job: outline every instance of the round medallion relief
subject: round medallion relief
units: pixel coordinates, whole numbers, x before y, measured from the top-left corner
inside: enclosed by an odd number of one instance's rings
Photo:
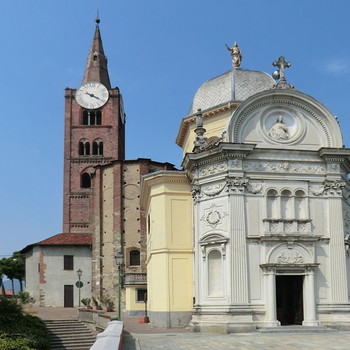
[[[140,190],[139,191],[139,186],[134,184],[128,184],[123,187],[123,194],[125,198],[130,199],[135,199],[138,197]]]
[[[263,130],[263,134],[267,137],[270,142],[283,143],[292,143],[298,140],[303,135],[304,131],[304,125],[301,114],[295,110],[283,108],[272,108],[266,110],[262,113],[261,120],[261,127]]]
[[[219,211],[215,210],[208,213],[206,218],[207,222],[211,225],[215,225],[219,223],[221,219],[221,215]]]

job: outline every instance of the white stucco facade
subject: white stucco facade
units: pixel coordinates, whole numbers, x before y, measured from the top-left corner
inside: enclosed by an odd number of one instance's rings
[[[25,253],[26,261],[26,290],[36,299],[36,305],[43,306],[63,307],[64,306],[79,306],[79,290],[75,284],[78,280],[77,269],[82,271],[81,281],[83,285],[80,290],[80,300],[91,296],[91,246],[61,246],[35,245]],[[67,269],[64,268],[64,256],[72,256],[73,268]]]
[[[348,174],[350,170],[350,149],[343,148],[341,132],[336,119],[321,103],[286,84],[282,88],[277,86],[254,94],[241,103],[232,113],[222,134],[222,139],[218,142],[186,155],[183,164],[192,181],[195,261],[194,266],[195,294],[194,316],[191,323],[194,330],[206,330],[230,332],[251,329],[292,324],[307,326],[332,325],[350,326],[349,281],[349,258],[347,254],[350,215]]]

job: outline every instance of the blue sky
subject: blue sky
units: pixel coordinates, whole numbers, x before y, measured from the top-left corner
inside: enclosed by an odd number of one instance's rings
[[[150,158],[157,161],[166,161],[181,166],[181,149],[174,143],[181,118],[187,114],[195,91],[204,82],[231,69],[230,55],[225,46],[237,41],[243,53],[242,68],[273,72],[272,62],[282,55],[293,64],[286,72],[287,79],[299,90],[313,96],[327,106],[339,119],[343,132],[345,145],[350,147],[350,86],[350,52],[349,37],[350,0],[299,0],[284,2],[273,0],[130,0],[126,1],[104,0],[62,0],[58,1],[36,0],[18,0],[1,2],[0,40],[1,46],[1,131],[0,146],[3,158],[1,176],[1,236],[0,255],[9,255],[18,250],[62,231],[62,211],[64,91],[65,87],[76,88],[80,85],[95,26],[94,21],[98,8],[101,20],[100,25],[105,52],[108,57],[111,82],[122,90],[127,117],[127,158]]]

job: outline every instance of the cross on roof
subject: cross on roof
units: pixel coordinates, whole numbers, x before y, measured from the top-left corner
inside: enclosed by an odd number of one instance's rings
[[[280,56],[278,60],[273,62],[273,66],[275,66],[279,68],[279,79],[282,80],[286,80],[285,77],[284,72],[284,68],[289,68],[291,65],[291,63],[286,61],[285,60],[283,56]]]

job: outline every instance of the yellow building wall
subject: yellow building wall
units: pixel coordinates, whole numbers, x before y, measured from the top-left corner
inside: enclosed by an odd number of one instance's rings
[[[125,291],[125,300],[126,310],[135,314],[138,312],[141,316],[145,310],[145,304],[146,303],[137,301],[137,289],[147,289],[147,285],[140,285],[136,287],[134,286],[126,286]]]
[[[204,114],[204,123],[203,127],[207,130],[204,135],[207,139],[221,137],[232,114],[234,110],[228,110],[218,114],[214,116],[206,117]],[[187,132],[182,146],[183,150],[183,157],[187,153],[191,153],[194,147],[194,143],[196,135],[194,131],[196,128],[195,122],[190,124]]]
[[[148,305],[152,326],[171,327],[178,322],[182,314],[192,314],[193,300],[193,258],[192,235],[192,199],[189,182],[184,173],[180,172],[168,174],[165,172],[161,175],[157,175],[145,179],[142,194],[142,202],[146,203],[148,219],[148,261],[147,265]],[[169,318],[174,318],[173,324],[165,323]]]

